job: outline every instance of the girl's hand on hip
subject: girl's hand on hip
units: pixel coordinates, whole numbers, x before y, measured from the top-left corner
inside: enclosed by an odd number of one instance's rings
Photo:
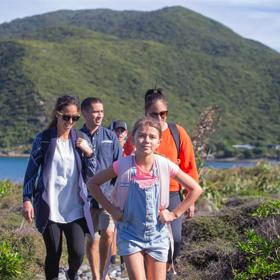
[[[177,218],[175,214],[173,213],[175,212],[171,212],[167,209],[163,209],[165,210],[160,210],[159,215],[158,217],[160,222],[163,223],[170,222],[176,219]]]
[[[121,208],[115,207],[114,208],[111,215],[112,215],[112,216],[114,220],[119,222],[123,220],[123,212],[119,209]]]

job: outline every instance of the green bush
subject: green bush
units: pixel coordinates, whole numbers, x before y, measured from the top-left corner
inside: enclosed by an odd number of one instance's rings
[[[280,200],[276,200],[274,201],[270,201],[261,205],[252,213],[252,216],[255,217],[264,218],[270,216],[280,215]]]
[[[241,272],[235,270],[233,271],[235,280],[260,279],[276,279],[272,277],[279,273],[280,267],[280,260],[277,252],[280,246],[280,235],[274,240],[268,240],[258,234],[252,229],[247,231],[246,235],[248,240],[245,242],[239,242],[239,249],[245,254],[247,263],[246,270]]]
[[[247,242],[238,242],[239,249],[245,254],[246,262],[247,262],[245,271],[239,272],[241,271],[234,270],[235,280],[260,279],[277,279],[274,277],[279,277],[280,265],[280,257],[278,252],[280,245],[280,237],[279,230],[277,230],[275,217],[280,214],[280,200],[271,200],[267,202],[260,205],[252,214],[253,217],[262,218],[268,218],[268,217],[272,219],[271,226],[274,226],[274,231],[275,235],[269,234],[269,239],[257,234],[255,230],[251,229],[246,232]]]
[[[12,183],[10,181],[6,180],[2,181],[0,181],[0,198],[2,198],[8,194],[11,189]]]
[[[4,241],[0,243],[0,278],[4,280],[12,279],[16,279],[17,277],[18,276],[22,274],[23,264],[23,259],[21,255],[18,252],[14,251],[14,250],[10,244]]]

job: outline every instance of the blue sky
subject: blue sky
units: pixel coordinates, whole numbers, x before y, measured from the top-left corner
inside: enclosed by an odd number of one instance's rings
[[[147,11],[159,9],[168,6],[180,5],[195,11],[226,25],[239,34],[244,37],[256,40],[280,52],[280,0],[186,0],[184,1],[176,0],[88,0],[0,0],[0,23],[8,22],[14,19],[64,9],[74,10],[83,9],[108,8],[116,10],[142,10]]]

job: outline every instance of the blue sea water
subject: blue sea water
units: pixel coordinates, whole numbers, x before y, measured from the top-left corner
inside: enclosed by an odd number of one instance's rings
[[[0,180],[7,180],[5,179],[12,181],[12,182],[23,183],[24,177],[25,172],[28,161],[28,158],[16,157],[0,157]],[[213,161],[208,161],[206,162],[206,166],[217,169],[223,169],[241,167],[248,167],[255,166],[257,162],[253,161],[220,161],[211,160]],[[271,164],[280,164],[280,161],[270,161]]]
[[[214,168],[217,169],[226,169],[230,168],[247,167],[252,167],[256,165],[256,162],[252,161],[217,161],[213,160],[211,161],[207,161],[205,165],[208,167]]]
[[[20,183],[22,183],[24,179],[24,176],[26,168],[28,162],[28,158],[18,157],[0,157],[0,180],[9,180],[13,182]]]

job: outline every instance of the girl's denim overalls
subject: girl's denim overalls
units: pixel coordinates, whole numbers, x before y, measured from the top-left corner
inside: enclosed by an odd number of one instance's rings
[[[155,259],[162,262],[166,262],[167,260],[169,245],[169,238],[166,224],[159,223],[158,217],[160,202],[159,196],[160,192],[159,180],[155,180],[153,184],[144,188],[140,188],[138,183],[133,180],[136,174],[136,166],[131,166],[131,181],[129,185],[128,196],[124,209],[124,216],[123,221],[117,224],[117,244],[120,256],[124,256],[143,251]],[[158,179],[158,170],[156,164],[154,164],[153,173]]]

